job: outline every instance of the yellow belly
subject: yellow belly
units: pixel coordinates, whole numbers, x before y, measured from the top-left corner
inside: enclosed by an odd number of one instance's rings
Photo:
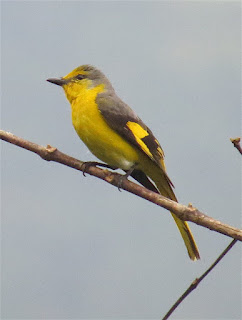
[[[72,109],[72,122],[75,129],[80,138],[94,155],[102,161],[112,166],[116,166],[127,171],[132,165],[138,161],[138,150],[123,139],[122,137],[109,127],[99,111],[96,104],[95,99],[97,93],[95,89],[87,90],[74,101],[73,100],[71,105]]]

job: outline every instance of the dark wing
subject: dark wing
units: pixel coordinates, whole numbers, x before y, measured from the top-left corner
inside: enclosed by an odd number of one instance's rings
[[[134,169],[131,174],[132,177],[142,185],[148,189],[156,193],[159,193],[158,189],[155,186],[146,175],[143,171],[135,169]]]
[[[105,120],[111,128],[121,135],[121,136],[134,145],[140,150],[142,151],[161,168],[164,170],[165,169],[163,160],[164,158],[164,153],[159,143],[151,131],[132,110],[130,107],[123,102],[116,96],[108,96],[100,94],[97,98],[97,103],[100,111]]]
[[[130,107],[114,94],[101,93],[97,96],[96,100],[99,109],[103,117],[110,127],[126,140],[135,146],[144,153],[153,161],[160,167],[166,177],[169,184],[174,187],[171,181],[166,172],[164,160],[164,153],[158,141],[154,136],[152,132],[133,111]],[[134,178],[150,190],[156,191],[152,189],[155,188],[147,177],[140,172],[134,172],[133,175]]]

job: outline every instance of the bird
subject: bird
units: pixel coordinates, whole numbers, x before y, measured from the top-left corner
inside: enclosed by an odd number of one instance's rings
[[[63,88],[68,101],[70,102],[71,108],[72,123],[76,132],[80,138],[92,153],[108,167],[122,169],[125,173],[125,177],[131,176],[142,185],[148,189],[172,200],[178,202],[174,192],[174,187],[167,173],[164,160],[164,153],[158,141],[152,132],[128,105],[119,98],[109,80],[102,71],[92,65],[86,64],[78,67],[63,77],[57,78],[49,78],[47,81]],[[200,259],[199,252],[195,241],[187,222],[180,219],[172,212],[171,212],[183,239],[190,259],[194,261]]]

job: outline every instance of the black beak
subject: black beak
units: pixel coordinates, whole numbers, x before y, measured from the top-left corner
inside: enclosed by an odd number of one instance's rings
[[[67,82],[65,79],[59,78],[60,79],[56,78],[51,78],[47,79],[48,82],[61,86],[65,85]]]

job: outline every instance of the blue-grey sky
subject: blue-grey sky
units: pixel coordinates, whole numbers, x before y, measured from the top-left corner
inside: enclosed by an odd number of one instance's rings
[[[85,161],[95,159],[76,135],[71,123],[70,108],[62,89],[46,82],[46,78],[63,76],[79,65],[92,64],[98,67],[107,75],[120,97],[131,106],[156,135],[165,152],[168,173],[176,187],[175,191],[180,201],[185,204],[191,203],[207,214],[226,223],[239,227],[241,219],[240,197],[241,193],[240,166],[241,157],[228,140],[241,134],[240,107],[240,41],[241,17],[239,1],[158,1],[154,2],[124,1],[1,1],[2,57],[1,128],[26,139],[44,145],[49,144],[70,155]],[[97,318],[128,319],[160,319],[189,284],[205,270],[228,244],[230,239],[201,227],[190,224],[200,250],[201,261],[194,263],[189,260],[182,240],[173,220],[165,210],[96,179],[55,163],[46,162],[34,154],[6,143],[2,143],[2,183],[1,187],[2,205],[2,319],[72,319]],[[225,258],[200,286],[183,302],[171,319],[241,319],[241,246],[238,242]]]

